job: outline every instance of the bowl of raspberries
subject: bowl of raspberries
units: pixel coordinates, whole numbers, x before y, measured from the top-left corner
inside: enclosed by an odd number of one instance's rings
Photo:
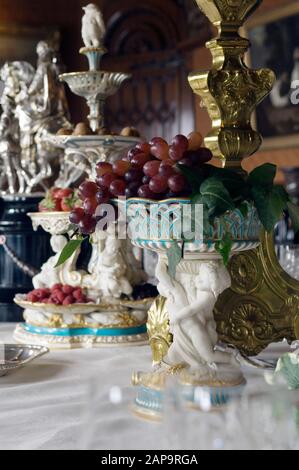
[[[75,287],[68,285],[56,284],[49,288],[41,288],[33,290],[27,294],[20,294],[15,297],[15,302],[21,307],[34,310],[42,310],[46,312],[62,314],[71,311],[71,313],[89,313],[95,311],[95,305],[91,299],[89,299],[84,291],[81,287]]]

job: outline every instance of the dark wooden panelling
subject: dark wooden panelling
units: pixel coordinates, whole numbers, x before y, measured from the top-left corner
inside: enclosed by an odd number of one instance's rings
[[[123,86],[119,94],[109,99],[106,108],[107,123],[116,131],[127,125],[132,125],[138,128],[144,136],[148,138],[158,135],[162,136],[169,140],[177,133],[187,133],[194,129],[195,123],[195,113],[194,109],[195,99],[188,84],[187,77],[191,62],[192,50],[205,42],[210,37],[210,25],[203,15],[199,14],[195,3],[188,0],[177,1],[169,0],[160,1],[156,0],[150,0],[139,3],[129,0],[123,2],[117,1],[105,4],[104,13],[108,19],[107,26],[106,45],[110,53],[104,60],[105,69],[123,70],[132,74],[132,80]],[[193,32],[198,26],[199,21],[202,27],[194,38]],[[190,11],[196,12],[196,15],[190,15]]]
[[[129,71],[136,76],[130,84],[125,85],[121,94],[110,100],[107,108],[108,120],[117,131],[121,126],[132,124],[138,126],[145,135],[161,134],[168,137],[179,131],[187,131],[194,127],[194,100],[187,81],[187,74],[190,69],[192,50],[205,42],[210,35],[210,26],[205,17],[201,15],[193,0],[145,0],[141,2],[134,0],[99,0],[95,2],[101,7],[107,27],[106,45],[110,52],[105,61],[105,66],[111,70]],[[89,0],[0,0],[0,23],[39,26],[51,25],[60,29],[62,38],[61,53],[68,72],[87,69],[86,59],[77,53],[82,44],[80,31],[81,27],[82,6],[87,4]],[[86,118],[87,111],[84,100],[67,92],[73,121],[77,122]]]

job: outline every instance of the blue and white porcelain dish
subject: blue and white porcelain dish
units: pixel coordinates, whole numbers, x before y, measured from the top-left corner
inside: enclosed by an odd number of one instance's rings
[[[160,420],[163,414],[165,397],[165,391],[141,385],[137,387],[137,392],[134,405],[134,411],[137,415],[151,419]],[[214,409],[225,406],[233,399],[240,397],[244,389],[245,384],[240,384],[242,385],[230,387],[212,387],[204,386],[200,388],[201,396],[204,397],[204,402],[209,409]],[[202,404],[198,396],[199,387],[189,386],[183,386],[180,392],[181,397],[187,406],[194,408],[201,409]]]
[[[205,254],[217,254],[215,247],[216,243],[222,239],[225,232],[229,232],[233,242],[232,249],[232,253],[256,248],[260,242],[259,238],[261,229],[261,224],[256,209],[252,206],[248,206],[248,213],[245,218],[239,209],[225,213],[223,217],[215,219],[213,226],[211,226],[209,235],[195,241],[187,241],[185,240],[178,221],[183,214],[184,206],[191,206],[191,199],[184,199],[176,198],[159,201],[139,198],[131,198],[126,201],[126,213],[129,225],[131,228],[130,234],[133,244],[141,248],[147,248],[153,251],[164,252],[169,249],[174,239],[182,245],[184,241],[184,253],[186,258],[190,255],[194,258],[195,255],[201,256]],[[166,232],[165,227],[171,229]]]

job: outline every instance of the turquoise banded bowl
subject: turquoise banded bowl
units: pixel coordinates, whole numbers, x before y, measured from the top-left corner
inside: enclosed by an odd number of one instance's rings
[[[198,398],[199,387],[191,386],[183,386],[179,392],[187,407],[202,409],[205,405],[205,411],[214,409],[225,406],[232,400],[240,397],[244,388],[245,383],[238,386],[224,387],[212,387],[206,386],[200,387],[201,397],[204,391],[204,399],[202,400]],[[160,420],[164,410],[165,391],[141,385],[136,388],[137,393],[134,403],[134,412],[140,416]]]
[[[188,213],[191,209],[191,203],[190,199],[181,199],[175,198],[162,201],[157,201],[139,198],[131,198],[126,201],[126,213],[129,230],[129,235],[133,244],[138,247],[145,248],[158,252],[166,252],[171,246],[175,239],[180,246],[184,243],[184,258],[193,257],[196,255],[213,254],[217,255],[215,244],[223,239],[223,235],[227,232],[231,235],[232,241],[232,253],[239,252],[255,248],[259,245],[260,241],[261,224],[256,209],[250,205],[248,208],[248,213],[245,218],[241,211],[236,209],[227,213],[220,218],[216,218],[213,225],[206,234],[191,240],[186,237],[179,221],[183,217],[189,217]]]
[[[25,323],[17,324],[14,334],[15,340],[23,344],[35,344],[47,346],[51,349],[86,348],[109,346],[107,347],[139,344],[147,344],[148,338],[145,324],[129,327],[95,328],[90,327],[74,328],[55,328],[41,327]]]

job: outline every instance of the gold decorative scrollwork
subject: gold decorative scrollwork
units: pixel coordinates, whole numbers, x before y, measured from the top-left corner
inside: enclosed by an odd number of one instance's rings
[[[240,169],[242,159],[257,151],[262,141],[260,134],[251,128],[251,115],[255,108],[267,95],[272,89],[275,78],[274,73],[268,69],[254,70],[248,68],[244,62],[244,56],[250,45],[248,40],[240,36],[239,31],[247,19],[262,2],[262,0],[196,0],[199,7],[218,30],[218,36],[207,43],[212,55],[213,63],[211,71],[194,73],[189,76],[189,82],[195,93],[201,96],[212,120],[212,129],[205,140],[205,145],[213,152],[214,156],[222,160],[223,165]],[[247,354],[256,354],[273,341],[278,341],[286,337],[289,341],[299,336],[299,314],[296,299],[299,292],[299,282],[293,279],[285,273],[279,264],[274,249],[272,234],[263,234],[261,246],[257,249],[235,255],[230,262],[229,270],[232,278],[232,287],[219,297],[215,310],[215,317],[221,339],[234,345]],[[252,333],[248,334],[249,316],[256,318],[256,322],[251,322]]]
[[[271,343],[286,338],[289,342],[299,337],[299,282],[289,276],[283,269],[278,262],[274,247],[273,235],[263,233],[261,246],[244,254],[235,255],[230,262],[229,269],[232,279],[232,287],[223,293],[219,298],[214,312],[219,336],[222,341],[233,344],[246,354],[251,355],[256,355]]]
[[[247,293],[251,291],[256,287],[260,280],[258,274],[258,268],[259,270],[258,262],[258,258],[255,252],[253,250],[249,252],[240,253],[241,254],[232,258],[229,264],[229,269],[232,281],[233,289],[236,293]]]
[[[271,343],[286,339],[290,342],[299,338],[299,282],[289,276],[280,265],[275,254],[274,243],[272,234],[263,233],[260,248],[233,256],[229,264],[229,269],[232,279],[232,287],[219,296],[214,312],[219,337],[222,341],[235,346],[243,353],[250,356],[258,354]],[[160,296],[150,310],[148,322],[148,332],[153,353],[154,362],[160,362],[166,354],[171,342],[171,335],[169,331],[168,315],[165,306],[165,299]]]
[[[148,313],[147,329],[150,340],[150,344],[152,351],[153,359],[153,363],[157,364],[161,363],[164,356],[165,356],[172,341],[172,336],[169,330],[169,319],[168,314],[165,307],[166,302],[165,298],[160,296],[155,300]]]
[[[255,108],[270,92],[275,80],[273,72],[267,69],[251,70],[244,64],[244,56],[249,47],[249,41],[239,36],[239,30],[250,14],[261,4],[263,0],[196,0],[199,7],[215,26],[218,30],[218,36],[206,44],[213,56],[213,65],[211,71],[194,73],[189,76],[189,82],[194,92],[201,96],[212,120],[212,130],[205,140],[205,145],[222,161],[223,165],[240,169],[242,159],[258,150],[261,143],[261,135],[251,127],[250,118]],[[280,266],[275,253],[273,235],[263,233],[261,244],[259,248],[235,255],[230,262],[229,269],[233,285],[219,297],[214,313],[220,339],[235,346],[247,355],[256,355],[274,341],[279,341],[285,338],[289,341],[299,338],[299,282],[289,276]],[[155,362],[159,362],[166,353],[170,343],[168,317],[165,308],[165,299],[160,298],[151,310],[148,324],[150,340]]]

